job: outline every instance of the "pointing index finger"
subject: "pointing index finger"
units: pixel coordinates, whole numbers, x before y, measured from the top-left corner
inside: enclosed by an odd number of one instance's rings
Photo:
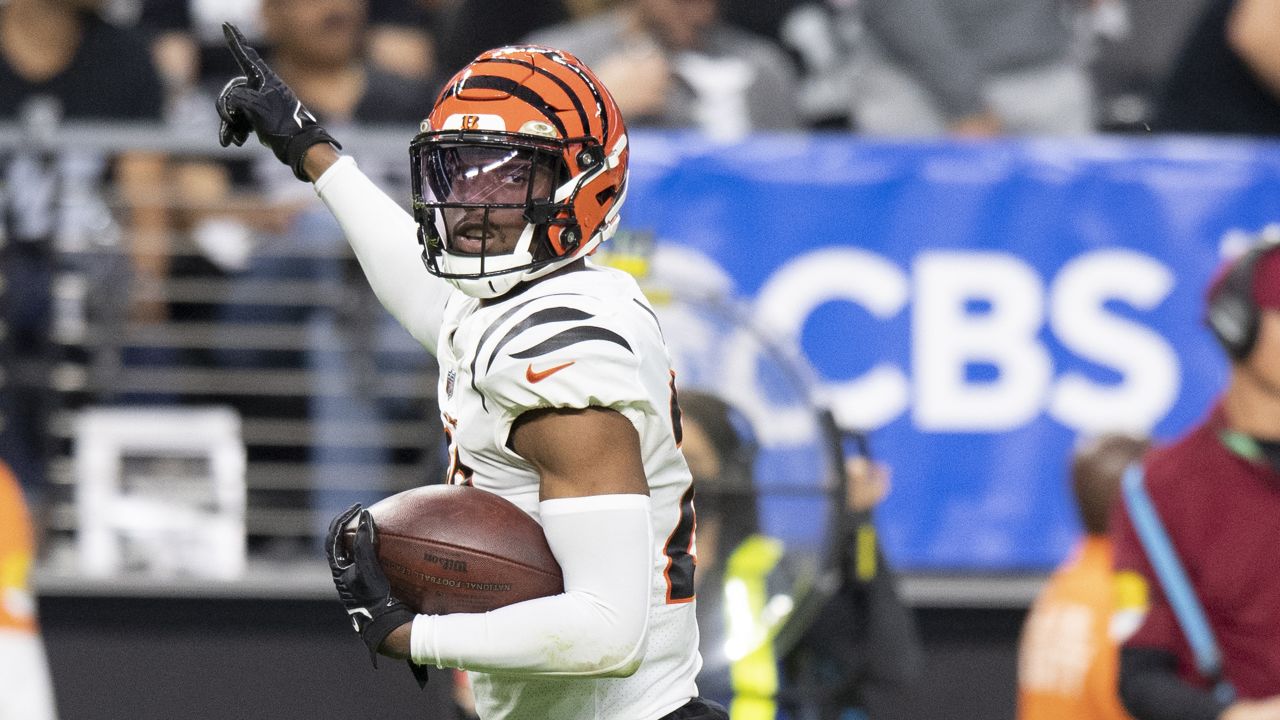
[[[247,40],[239,30],[232,23],[224,22],[222,27],[227,45],[236,61],[248,80],[248,88],[258,90],[263,87],[265,76],[265,64],[257,52],[249,45]]]

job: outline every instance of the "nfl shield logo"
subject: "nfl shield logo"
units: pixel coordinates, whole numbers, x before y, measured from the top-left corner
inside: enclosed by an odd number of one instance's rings
[[[446,385],[445,389],[447,398],[451,398],[454,392],[456,376],[456,370],[450,369],[447,374],[446,379]]]

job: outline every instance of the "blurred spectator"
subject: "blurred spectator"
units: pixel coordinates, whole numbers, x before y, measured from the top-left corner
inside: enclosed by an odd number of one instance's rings
[[[566,49],[587,63],[614,92],[630,126],[696,127],[715,139],[734,140],[754,130],[799,128],[795,91],[796,77],[790,59],[773,43],[730,26],[720,20],[717,0],[626,0],[610,11],[533,33],[529,41]]]
[[[1206,318],[1232,362],[1229,384],[1209,417],[1177,442],[1148,454],[1141,483],[1203,610],[1221,656],[1221,679],[1201,676],[1186,633],[1168,598],[1183,596],[1169,591],[1155,573],[1152,553],[1140,538],[1126,501],[1113,519],[1118,611],[1114,625],[1122,637],[1120,689],[1125,706],[1139,720],[1274,720],[1280,717],[1280,572],[1276,572],[1276,545],[1280,535],[1280,242],[1272,235],[1230,266],[1210,288]]]
[[[568,12],[571,19],[581,19],[586,17],[606,10],[612,7],[622,0],[563,0],[565,7]]]
[[[1280,0],[1212,0],[1204,14],[1194,27],[1169,76],[1156,117],[1156,129],[1170,132],[1251,135],[1280,135]]]
[[[96,13],[100,0],[9,0],[0,7],[0,103],[0,120],[16,120],[32,98],[52,98],[58,103],[57,114],[65,119],[153,120],[160,114],[160,88],[142,39],[130,31],[107,24]]]
[[[305,460],[316,538],[322,537],[328,518],[355,502],[370,503],[386,494],[397,452],[385,435],[393,421],[422,416],[420,402],[380,398],[375,369],[366,364],[368,356],[357,351],[377,347],[379,334],[394,324],[378,306],[358,270],[337,223],[316,197],[312,187],[298,182],[289,168],[266,152],[248,168],[190,163],[181,172],[186,202],[201,209],[191,219],[192,238],[212,267],[206,262],[183,268],[188,275],[212,274],[228,279],[225,301],[212,307],[184,307],[187,320],[216,322],[225,339],[193,361],[224,369],[297,372],[313,383],[296,395],[239,397],[234,400],[240,413],[251,420],[295,422],[305,428],[301,447],[276,447],[251,460]],[[434,90],[377,67],[363,54],[367,16],[365,0],[261,0],[261,31],[270,46],[269,63],[297,94],[304,105],[338,135],[358,144],[358,135],[351,128],[391,127],[409,138],[433,102]],[[305,348],[243,349],[234,339],[242,328],[266,324],[297,328],[305,337]],[[407,174],[407,164],[397,158],[362,155],[362,170],[382,182],[392,173]],[[320,300],[289,303],[262,299],[262,287],[302,286]],[[425,454],[432,461],[438,436],[422,437]],[[284,542],[269,550],[283,554],[306,550]],[[374,438],[371,442],[352,442],[353,428]],[[368,468],[358,481],[350,477],[351,467]],[[397,185],[408,180],[392,174]]]
[[[790,55],[799,71],[798,85],[795,92],[799,115],[804,125],[809,128],[846,130],[852,126],[850,114],[853,91],[850,81],[853,71],[852,62],[862,31],[856,0],[776,0],[772,2],[721,3],[721,13],[725,22],[776,43]]]
[[[485,50],[516,43],[536,29],[564,22],[571,17],[565,0],[522,0],[518,3],[507,0],[463,0],[453,3],[443,17],[439,59],[441,67],[464,67]]]
[[[1110,132],[1150,132],[1155,119],[1156,102],[1190,30],[1210,0],[1093,0],[1094,8],[1084,16],[1088,31],[1094,36],[1094,52],[1090,60],[1091,76],[1097,90],[1099,130]]]
[[[433,99],[433,92],[422,85],[392,74],[368,61],[362,53],[367,21],[365,0],[261,0],[264,35],[273,48],[271,64],[308,107],[329,126],[345,123],[402,123],[408,132],[413,132]]]
[[[166,102],[166,117],[175,125],[190,128],[201,122],[208,122],[208,108],[220,87],[210,88],[201,86],[206,79],[226,77],[235,67],[223,50],[220,26],[223,21],[232,21],[252,35],[259,35],[259,0],[142,0],[137,25],[149,38],[154,62],[162,80]]]
[[[35,557],[33,530],[24,504],[22,492],[9,470],[0,461],[0,678],[5,679],[0,694],[0,720],[53,720],[56,716],[54,699],[43,647],[39,634],[35,612],[36,604],[29,582],[30,571]]]
[[[893,717],[920,672],[921,652],[914,619],[897,595],[894,576],[876,547],[874,561],[858,558],[860,524],[888,492],[888,471],[860,456],[847,462],[848,483],[841,525],[838,586],[824,591],[813,612],[799,610],[790,618],[811,623],[794,634],[785,628],[777,636],[797,638],[790,647],[769,648],[731,657],[726,648],[735,635],[741,640],[743,616],[727,611],[727,580],[747,588],[758,587],[755,608],[763,617],[746,620],[766,624],[765,593],[795,594],[782,541],[762,534],[754,474],[757,447],[748,420],[719,397],[686,389],[678,394],[683,432],[682,450],[695,482],[698,611],[703,668],[697,679],[700,694],[729,706],[733,718],[773,718],[779,708],[784,717],[814,718]],[[805,608],[810,601],[797,596],[798,607]],[[782,675],[773,664],[776,649]],[[750,635],[773,639],[772,633]],[[736,596],[750,604],[754,598]]]
[[[263,15],[270,12],[271,0],[239,0],[232,4],[221,0],[143,0],[139,25],[150,34],[153,57],[164,84],[170,120],[185,127],[209,118],[207,110],[225,77],[239,72],[226,51],[220,25],[226,21],[234,22],[253,38],[261,37]],[[362,19],[360,44],[362,56],[378,71],[428,86],[426,90],[433,93],[440,79],[435,74],[435,40],[431,33],[437,26],[432,0],[359,0],[354,9]],[[345,43],[348,30],[335,24],[336,41]],[[316,13],[324,14],[326,1],[314,2]]]
[[[801,2],[782,18],[777,30],[781,42],[799,62],[801,73],[800,84],[797,92],[800,111],[808,127],[847,130],[853,126],[852,113],[854,88],[850,80],[855,74],[855,60],[863,33],[861,20],[854,0],[828,0],[824,3]]]
[[[773,0],[769,2],[727,2],[722,4],[722,17],[726,22],[756,35],[778,42],[782,41],[782,29],[788,16],[801,6],[822,4],[811,0]]]
[[[262,0],[260,24],[271,51],[270,63],[312,112],[328,127],[394,125],[412,134],[434,97],[434,85],[407,79],[378,67],[368,60],[363,45],[367,23],[365,0]],[[251,244],[244,223],[257,230],[278,233],[290,227],[299,208],[316,205],[312,192],[296,183],[290,171],[269,157],[258,163],[252,172],[270,200],[267,207],[249,207],[237,202],[233,219],[215,209],[190,219],[195,240],[216,264],[226,270],[239,271],[246,267]],[[178,173],[178,182],[189,205],[200,208],[216,208],[227,203],[235,191],[232,174],[224,164],[189,163]],[[344,246],[340,236],[333,237],[339,248]],[[211,102],[202,109],[208,117]]]
[[[54,359],[52,292],[61,272],[59,254],[115,244],[120,233],[100,187],[109,170],[106,158],[65,145],[49,155],[16,150],[3,162],[0,201],[0,267],[4,274],[0,295],[5,332],[0,338],[0,455],[39,502],[48,445],[49,369]],[[12,0],[0,6],[0,121],[21,121],[29,132],[52,132],[60,120],[159,121],[161,109],[160,85],[143,41],[131,32],[108,25],[98,17],[94,0]],[[168,270],[163,157],[148,153],[127,153],[114,159],[114,179],[129,216],[127,243],[134,267],[132,311],[142,318],[159,313],[158,282]]]
[[[367,55],[374,65],[408,79],[427,82],[436,71],[436,40],[430,31],[439,26],[428,0],[369,0],[369,27],[367,39]]]
[[[859,60],[860,76],[855,86],[853,111],[857,130],[865,134],[912,136],[928,135],[989,136],[1005,133],[1022,134],[1079,135],[1092,131],[1094,120],[1092,86],[1082,58],[1077,55],[1067,11],[1079,3],[1074,0],[860,0],[866,30]]]
[[[338,130],[355,125],[371,126],[390,125],[412,134],[434,98],[434,87],[386,71],[367,60],[363,43],[367,27],[366,0],[261,0],[260,26],[271,49],[270,64],[325,125]],[[256,201],[230,203],[245,178],[236,176],[222,163],[187,163],[178,174],[178,182],[189,205],[203,209],[190,219],[195,241],[212,261],[225,271],[238,272],[248,268],[252,246],[249,229],[278,235],[294,228],[304,207],[327,217],[308,188],[298,185],[288,169],[268,156],[257,163],[249,174],[259,187],[251,195]],[[337,249],[346,247],[339,233],[329,237]],[[332,267],[319,273],[340,278],[342,272]],[[294,238],[305,245],[318,239]],[[217,210],[221,206],[235,207],[234,212]],[[208,104],[202,111],[209,116]]]
[[[1119,494],[1122,475],[1128,466],[1139,461],[1148,447],[1147,441],[1121,435],[1105,435],[1089,441],[1077,449],[1072,463],[1071,478],[1077,508],[1086,534],[1069,560],[1057,570],[1035,601],[1024,626],[1019,655],[1018,686],[1018,720],[1127,720],[1128,716],[1121,705],[1117,689],[1118,648],[1109,633],[1115,598],[1112,565],[1112,549],[1108,535],[1108,518]]]

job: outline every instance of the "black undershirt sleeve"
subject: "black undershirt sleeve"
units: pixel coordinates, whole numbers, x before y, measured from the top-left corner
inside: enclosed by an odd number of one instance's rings
[[[1121,649],[1119,689],[1123,705],[1136,720],[1216,720],[1225,708],[1209,692],[1195,688],[1182,681],[1177,675],[1177,658],[1172,653],[1152,648],[1126,648]]]

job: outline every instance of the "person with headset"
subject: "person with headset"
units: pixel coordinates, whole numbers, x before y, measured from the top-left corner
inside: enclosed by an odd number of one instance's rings
[[[1280,720],[1280,570],[1275,557],[1280,534],[1280,237],[1266,232],[1255,246],[1225,269],[1209,289],[1206,322],[1232,361],[1229,384],[1207,419],[1173,444],[1151,452],[1125,482],[1125,503],[1118,507],[1112,525],[1115,554],[1117,606],[1112,630],[1122,641],[1119,684],[1121,699],[1136,720]]]
[[[805,720],[861,720],[904,716],[910,692],[922,671],[923,655],[914,617],[897,592],[895,575],[877,546],[868,548],[865,538],[872,510],[888,493],[888,469],[861,454],[845,461],[846,484],[840,516],[833,587],[806,598],[797,591],[807,584],[793,565],[784,540],[764,533],[758,496],[756,466],[760,448],[750,420],[730,403],[711,393],[685,389],[678,393],[683,439],[681,448],[695,481],[697,562],[696,585],[702,667],[696,679],[701,695],[726,705],[733,720],[773,720],[776,716]],[[795,598],[796,608],[772,626],[769,619],[779,597]],[[755,639],[744,646],[743,637]]]

